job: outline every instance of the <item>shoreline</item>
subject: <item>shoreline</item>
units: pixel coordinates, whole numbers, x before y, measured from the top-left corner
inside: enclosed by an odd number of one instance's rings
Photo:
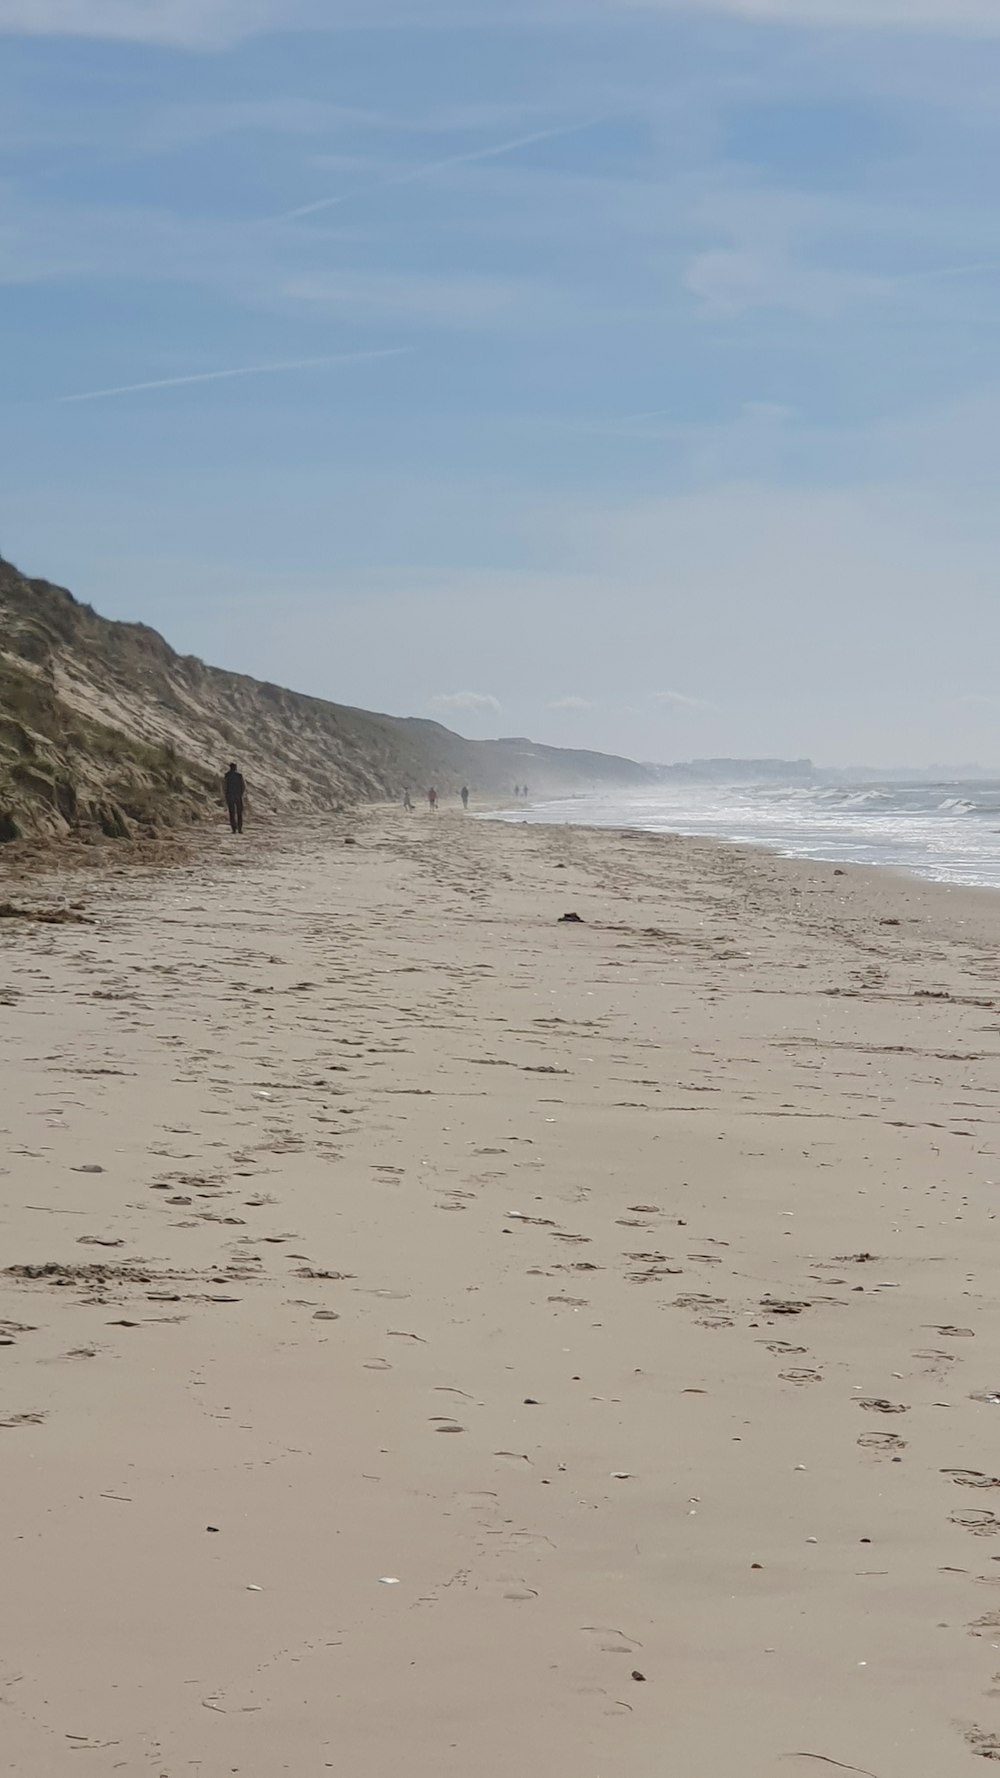
[[[0,1390],[8,1600],[0,1667],[10,1770],[43,1775],[149,1769],[381,1778],[403,1758],[409,1778],[505,1778],[517,1763],[562,1778],[781,1775],[820,1759],[895,1778],[942,1778],[1000,1753],[991,1547],[998,1276],[1000,927],[993,893],[668,834],[414,815],[369,805],[313,832],[212,839],[185,863],[48,874],[32,883],[42,910],[80,899],[84,925],[0,919],[0,1063],[4,1071]]]
[[[915,893],[926,899],[923,916],[934,917],[939,898],[948,897],[948,909],[941,908],[941,918],[959,918],[953,907],[956,900],[962,903],[961,918],[988,921],[991,911],[1000,913],[996,899],[1000,892],[1000,885],[970,884],[917,875],[892,864],[872,864],[843,859],[820,859],[783,853],[765,843],[627,826],[596,826],[566,821],[533,821],[521,823],[506,821],[500,809],[495,812],[471,812],[474,819],[504,827],[524,826],[554,834],[566,831],[626,841],[660,842],[666,847],[690,848],[694,857],[700,852],[740,859],[747,871],[757,870],[762,859],[789,877],[789,888],[797,887],[792,879],[801,875],[799,888],[837,890],[852,884],[863,887],[867,895],[880,899],[885,890],[894,888],[907,900]],[[984,942],[990,942],[988,929],[984,928]],[[1000,926],[996,938],[1000,945]]]
[[[586,801],[586,795],[582,792],[579,798],[554,798],[523,805],[534,812],[527,824],[554,827],[574,827],[596,832],[615,833],[644,833],[670,839],[690,840],[719,845],[741,847],[752,852],[762,851],[794,863],[813,863],[862,870],[888,871],[904,879],[925,883],[941,883],[956,889],[981,889],[1000,890],[1000,857],[994,861],[997,874],[994,882],[971,882],[958,875],[939,875],[929,869],[895,859],[860,859],[854,855],[860,842],[844,838],[839,842],[827,842],[827,850],[811,852],[791,849],[792,842],[722,832],[681,825],[673,827],[652,827],[638,822],[632,825],[618,821],[580,820],[571,815],[560,815],[547,819],[544,811],[567,808],[573,800]],[[514,824],[507,806],[499,805],[494,809],[476,812],[478,818]],[[832,850],[833,844],[839,844],[843,850]]]

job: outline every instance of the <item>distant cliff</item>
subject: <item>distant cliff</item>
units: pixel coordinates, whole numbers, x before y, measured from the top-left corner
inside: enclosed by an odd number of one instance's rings
[[[783,783],[808,783],[815,780],[817,773],[812,761],[808,759],[787,760],[771,758],[752,759],[730,758],[696,759],[670,765],[655,765],[651,769],[658,782],[674,782],[757,783],[775,781]]]
[[[466,782],[480,795],[500,795],[527,781],[533,793],[652,781],[654,773],[634,762],[605,755],[544,747],[525,740],[471,742],[433,722],[374,714],[312,698],[180,656],[148,626],[107,621],[59,587],[27,578],[0,560],[0,840],[72,833],[123,839],[196,824],[218,808],[220,774],[234,757],[246,776],[254,812],[286,816],[341,808],[357,802],[400,797],[408,785],[416,795],[432,783],[444,794]]]

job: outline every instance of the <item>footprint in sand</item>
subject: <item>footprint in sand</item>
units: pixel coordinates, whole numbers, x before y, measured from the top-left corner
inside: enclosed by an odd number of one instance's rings
[[[913,1352],[913,1357],[924,1364],[924,1374],[941,1381],[947,1373],[947,1367],[956,1362],[956,1354],[933,1349]]]
[[[628,1271],[625,1275],[630,1282],[642,1283],[661,1277],[682,1275],[683,1268],[671,1265],[668,1257],[659,1252],[637,1252],[625,1254],[625,1258],[632,1262],[635,1269]]]
[[[688,1293],[675,1298],[672,1306],[694,1311],[699,1325],[708,1328],[726,1328],[733,1326],[733,1319],[727,1302],[723,1299],[697,1293]]]
[[[1000,1736],[982,1731],[977,1728],[972,1728],[966,1732],[965,1739],[971,1751],[978,1756],[995,1761],[1000,1761]]]
[[[976,1536],[991,1536],[1000,1534],[1000,1517],[986,1509],[971,1509],[964,1511],[958,1511],[950,1515],[950,1522],[969,1531]]]
[[[584,1634],[595,1639],[598,1652],[621,1656],[630,1656],[642,1647],[642,1643],[616,1628],[604,1626],[583,1626],[582,1630]]]
[[[870,1450],[882,1455],[893,1455],[907,1449],[907,1442],[895,1433],[873,1434],[863,1435],[856,1441],[859,1447]]]

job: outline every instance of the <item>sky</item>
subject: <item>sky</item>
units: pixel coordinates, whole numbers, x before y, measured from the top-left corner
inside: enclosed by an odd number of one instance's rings
[[[3,404],[0,551],[27,573],[61,582],[109,617],[150,622],[183,652],[344,703],[437,719],[470,735],[512,734],[664,761],[713,754],[811,756],[823,764],[1000,761],[1000,0],[0,0],[0,301]]]

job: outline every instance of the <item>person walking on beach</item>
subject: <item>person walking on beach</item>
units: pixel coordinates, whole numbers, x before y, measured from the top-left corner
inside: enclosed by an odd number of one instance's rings
[[[428,801],[431,811],[436,811],[438,800],[438,794],[435,788],[431,787],[428,791]]]
[[[409,788],[404,791],[403,805],[405,812],[412,812],[413,805]]]
[[[467,810],[468,808],[470,792],[467,786],[464,785],[460,793],[464,809]]]
[[[224,797],[229,815],[232,832],[242,834],[243,830],[244,816],[245,782],[235,763],[231,763],[224,779]]]

